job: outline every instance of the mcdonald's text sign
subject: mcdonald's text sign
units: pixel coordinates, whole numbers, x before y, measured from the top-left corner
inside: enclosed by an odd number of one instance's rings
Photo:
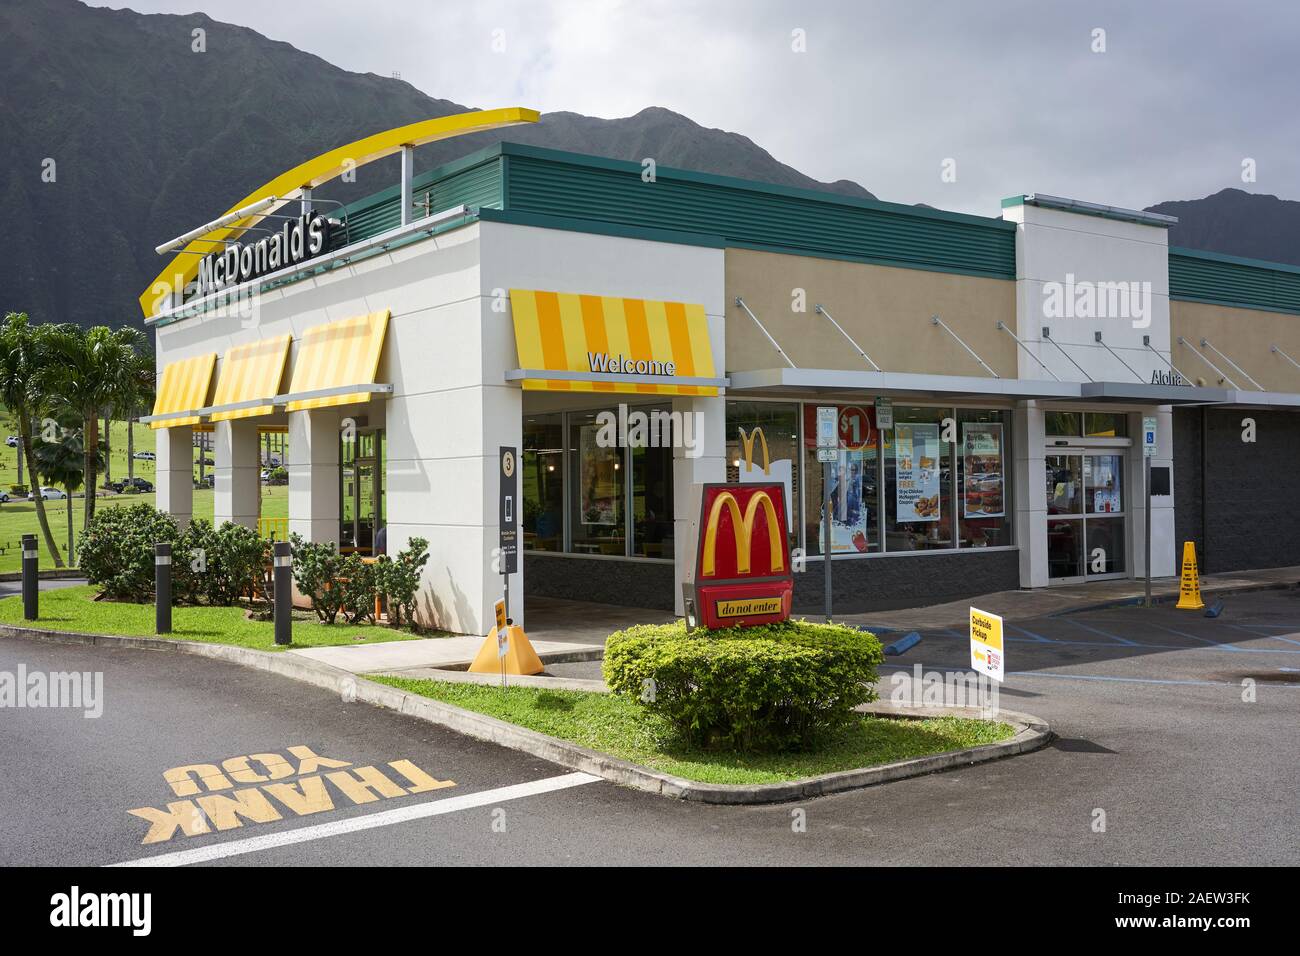
[[[785,491],[782,482],[732,484],[707,484],[703,486],[695,576],[697,606],[701,622],[710,629],[784,621],[790,616],[793,583],[785,509]]]

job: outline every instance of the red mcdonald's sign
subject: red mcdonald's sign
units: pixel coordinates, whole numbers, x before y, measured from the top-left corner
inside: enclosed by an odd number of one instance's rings
[[[710,628],[769,623],[786,619],[790,616],[793,582],[787,528],[784,484],[779,483],[707,484],[703,485],[695,575],[697,606],[701,622]]]

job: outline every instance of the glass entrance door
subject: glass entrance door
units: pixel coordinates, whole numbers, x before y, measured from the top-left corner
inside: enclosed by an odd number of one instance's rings
[[[1123,576],[1126,571],[1125,553],[1126,497],[1123,481],[1125,455],[1122,451],[1053,448],[1045,460],[1049,578],[1052,583],[1070,583],[1099,578]]]
[[[341,441],[340,495],[340,553],[356,551],[367,557],[374,554],[376,537],[384,522],[382,477],[383,471],[382,463],[383,431],[358,433]]]

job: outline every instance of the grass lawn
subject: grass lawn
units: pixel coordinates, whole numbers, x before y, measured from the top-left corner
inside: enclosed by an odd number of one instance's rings
[[[21,570],[20,544],[22,534],[37,534],[42,569],[53,568],[53,563],[44,546],[33,502],[26,500],[12,500],[0,506],[0,547],[5,550],[0,556],[0,572],[12,572]],[[52,533],[65,561],[67,554],[68,501],[52,500],[44,502]],[[287,517],[287,485],[270,485],[262,484],[262,513],[264,517]],[[105,495],[98,500],[96,509],[143,502],[155,505],[155,494]],[[194,489],[194,516],[212,521],[213,516],[213,489]],[[75,497],[72,501],[74,535],[83,528],[84,499]]]
[[[46,552],[32,501],[15,498],[0,506],[0,572],[20,571],[19,544],[24,533],[38,534],[42,568],[53,568],[53,560]],[[3,439],[18,432],[17,421],[0,405],[0,490],[8,491],[17,482],[18,450],[3,444]],[[129,471],[127,425],[126,421],[110,421],[108,475],[101,473],[100,484],[110,475],[115,481],[127,478]],[[67,500],[52,500],[45,503],[52,533],[66,562],[68,532]],[[287,517],[287,486],[262,485],[264,517]],[[213,516],[213,491],[209,488],[195,488],[194,493],[194,516],[211,520]],[[155,451],[155,432],[146,425],[137,425],[133,428],[135,452]],[[125,496],[103,492],[96,507],[143,501],[154,505],[154,494]],[[134,460],[134,475],[155,484],[155,461]],[[83,496],[72,499],[74,537],[82,528]],[[194,447],[195,479],[200,475],[199,457],[214,459],[214,453]],[[272,455],[283,461],[283,435],[274,435]],[[34,484],[24,467],[23,483],[30,488]],[[211,474],[211,467],[204,467],[203,474]]]
[[[366,675],[376,681],[503,720],[667,773],[700,782],[722,784],[753,784],[774,783],[864,767],[1000,741],[1014,735],[1009,724],[948,717],[923,720],[911,720],[865,717],[826,740],[815,751],[780,754],[738,754],[686,750],[672,745],[666,722],[642,712],[639,704],[610,694],[517,687],[505,688],[397,677]]]
[[[266,650],[331,646],[409,640],[437,634],[416,635],[406,631],[376,626],[322,625],[313,618],[301,620],[296,614],[293,629],[293,643],[284,648],[274,644],[273,622],[248,620],[240,607],[179,606],[173,609],[173,632],[170,638],[231,645]],[[98,591],[92,585],[41,592],[39,626],[46,629],[131,636],[155,636],[155,608],[153,604],[133,604],[91,600]],[[21,597],[0,598],[0,623],[23,626]]]

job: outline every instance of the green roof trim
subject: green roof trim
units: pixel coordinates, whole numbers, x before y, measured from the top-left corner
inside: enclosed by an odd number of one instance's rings
[[[1169,251],[1169,286],[1172,299],[1241,308],[1300,314],[1300,267],[1288,264],[1271,262],[1183,248],[1171,247]]]
[[[643,182],[641,164],[506,142],[490,146],[416,177],[415,198],[432,189],[435,210],[463,203],[478,208],[508,211],[509,217],[484,215],[485,219],[692,245],[745,248],[1006,279],[1015,277],[1015,225],[1002,220],[863,199],[660,166],[655,169],[655,182]],[[351,241],[367,238],[398,225],[398,185],[346,206]]]

